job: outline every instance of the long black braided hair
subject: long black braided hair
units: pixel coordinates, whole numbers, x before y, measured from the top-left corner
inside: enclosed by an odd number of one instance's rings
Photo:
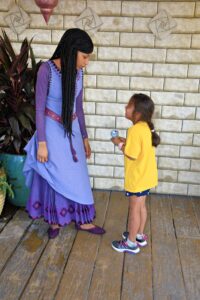
[[[77,60],[77,52],[80,51],[84,53],[89,54],[93,52],[93,43],[89,35],[84,31],[77,28],[73,28],[66,31],[63,35],[51,59],[52,60],[60,58],[61,62],[62,86],[62,120],[65,131],[69,137],[72,135],[72,118],[74,102],[75,90],[76,76],[77,72],[76,68]]]

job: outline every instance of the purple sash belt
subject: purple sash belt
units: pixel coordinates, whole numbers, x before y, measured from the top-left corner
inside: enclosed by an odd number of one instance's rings
[[[51,110],[47,108],[45,108],[45,115],[58,122],[62,124],[62,121],[61,116],[60,116]],[[73,147],[71,136],[72,135],[68,136],[69,141],[70,145],[70,147],[72,155],[74,161],[77,162],[78,160],[75,149]],[[72,116],[72,120],[75,120],[77,117],[76,113],[73,113]]]
[[[62,121],[61,116],[57,114],[51,110],[47,108],[45,108],[45,115],[48,116],[54,120],[60,123],[62,123]],[[77,117],[76,113],[73,113],[72,116],[72,120],[75,120]]]

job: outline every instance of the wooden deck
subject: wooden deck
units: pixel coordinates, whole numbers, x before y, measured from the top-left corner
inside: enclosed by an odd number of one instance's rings
[[[0,223],[0,300],[48,300],[52,299],[61,300],[119,300],[149,300],[153,299],[160,300],[200,300],[200,198],[175,196],[151,195],[148,201],[148,221],[145,232],[149,235],[149,245],[141,251],[139,255],[122,254],[115,252],[110,246],[112,239],[120,239],[122,232],[126,227],[128,208],[128,201],[121,192],[110,192],[94,191],[97,213],[96,223],[103,226],[108,232],[102,237],[76,231],[73,224],[62,229],[59,237],[53,240],[48,240],[47,233],[48,224],[40,220],[32,221],[22,209],[13,212],[13,217],[6,221]]]

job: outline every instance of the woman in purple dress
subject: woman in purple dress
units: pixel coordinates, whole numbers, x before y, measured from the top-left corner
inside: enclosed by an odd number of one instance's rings
[[[55,238],[59,233],[60,227],[64,226],[74,221],[78,230],[83,230],[95,234],[101,234],[105,233],[104,229],[92,224],[95,214],[94,202],[89,179],[86,158],[90,158],[91,152],[86,129],[82,102],[83,88],[83,74],[82,69],[89,63],[89,57],[93,50],[93,44],[91,39],[85,31],[74,28],[66,31],[60,41],[52,57],[49,61],[42,63],[37,74],[36,89],[36,132],[25,148],[27,155],[24,167],[24,174],[26,178],[26,183],[30,190],[30,195],[26,207],[29,214],[32,219],[43,217],[50,225],[48,232],[49,238]]]

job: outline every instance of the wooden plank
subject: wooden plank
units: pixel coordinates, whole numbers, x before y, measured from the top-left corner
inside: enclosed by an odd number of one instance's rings
[[[23,291],[26,284],[28,280],[35,267],[48,240],[47,234],[47,230],[48,224],[41,220],[35,220],[29,228],[27,233],[21,242],[8,262],[0,277],[0,299],[5,299],[14,300],[18,299]],[[21,230],[20,226],[18,229]]]
[[[154,195],[151,199],[151,217],[152,239],[152,250],[153,272],[153,291],[155,300],[161,300],[176,299],[185,300],[186,297],[183,278],[182,274],[179,254],[178,249],[177,242],[173,225],[171,202],[170,198],[166,196]]]
[[[200,233],[200,198],[198,197],[192,197],[193,206],[197,222],[198,223],[199,231]]]
[[[74,299],[78,300],[87,298],[87,294],[94,266],[95,261],[97,254],[101,237],[101,236],[89,234],[90,233],[79,231],[69,257],[57,294],[55,299],[59,300],[70,299]],[[97,215],[97,220],[94,222],[100,226],[103,226],[109,201],[110,196],[110,192],[96,192],[94,193]]]
[[[102,238],[99,250],[91,283],[89,291],[88,300],[98,300],[103,299],[116,300],[120,299],[121,295],[121,286],[124,255],[115,251],[111,248],[111,244],[112,240],[116,240],[121,239],[122,232],[126,229],[128,206],[128,202],[123,193],[119,192],[112,192],[111,197],[110,203],[106,219],[105,226],[107,232]],[[132,260],[136,258],[130,254],[132,256]]]
[[[186,289],[187,297],[187,299],[198,300],[200,299],[200,269],[199,265],[200,257],[200,240],[198,239],[182,238],[178,239],[178,244],[180,253],[181,261],[183,272]]]
[[[172,207],[173,211],[173,215],[176,233],[178,237],[200,237],[200,234],[197,220],[195,214],[191,197],[181,196],[171,196]]]
[[[160,233],[159,240],[160,238],[164,240],[170,238],[176,239],[175,238],[175,234],[172,217],[171,206],[171,200],[169,196],[167,195],[158,195],[154,194],[150,199],[151,219],[151,225],[152,237],[158,237],[158,233],[159,235]]]
[[[6,201],[6,202],[3,209],[2,213],[0,217],[0,233],[11,219],[12,219],[18,208],[12,205]]]
[[[145,232],[148,236],[148,245],[140,250],[142,251],[134,258],[131,255],[127,254],[125,256],[124,270],[122,290],[122,300],[133,300],[131,299],[138,300],[149,300],[153,299],[152,290],[152,272],[151,249],[151,244],[150,221],[150,204],[149,206],[150,197],[148,197],[146,201],[147,208],[148,212],[147,222],[145,228]]]
[[[67,260],[76,235],[76,230],[72,224],[61,229],[59,235],[56,239],[50,240],[41,257],[24,291],[22,296],[19,298],[22,300],[50,299],[54,299],[55,294]]]
[[[16,213],[13,218],[7,225],[1,233],[0,236],[0,273],[1,273],[4,266],[9,258],[10,257],[20,241],[29,225],[30,225],[32,221],[24,210],[20,209]]]

